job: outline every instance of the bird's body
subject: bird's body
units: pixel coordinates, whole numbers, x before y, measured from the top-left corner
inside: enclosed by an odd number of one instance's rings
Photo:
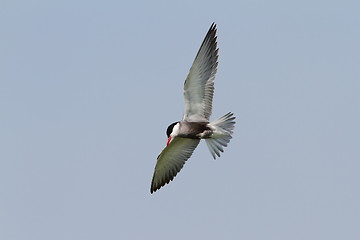
[[[209,125],[208,127],[208,122],[196,122],[180,121],[177,129],[173,128],[173,135],[175,135],[178,137],[197,139],[198,139],[210,137],[213,131],[211,129]]]
[[[213,22],[198,52],[184,84],[184,114],[182,120],[171,124],[167,129],[167,134],[168,138],[166,146],[160,154],[157,159],[150,191],[152,193],[171,181],[182,168],[186,160],[191,156],[201,139],[205,139],[208,147],[214,159],[220,154],[230,141],[235,122],[235,118],[231,112],[214,121],[208,122],[212,111],[212,101],[214,90],[214,81],[217,68],[218,51],[216,40],[216,26]]]

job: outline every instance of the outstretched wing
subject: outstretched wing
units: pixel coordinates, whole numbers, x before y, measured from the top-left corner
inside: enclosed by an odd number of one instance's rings
[[[212,102],[214,90],[214,81],[218,63],[217,61],[218,57],[216,30],[216,25],[213,23],[201,45],[184,84],[184,113],[183,120],[194,122],[201,122],[208,121],[212,111]]]
[[[155,168],[150,191],[152,193],[156,191],[166,184],[173,180],[173,179],[182,168],[185,163],[187,159],[189,159],[195,149],[199,143],[201,139],[195,139],[175,137],[165,149],[159,154]]]

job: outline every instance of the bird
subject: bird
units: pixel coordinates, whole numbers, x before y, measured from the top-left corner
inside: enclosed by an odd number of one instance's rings
[[[169,125],[166,131],[167,137],[166,145],[159,155],[158,155],[151,183],[150,194],[154,193],[166,184],[173,180],[183,167],[185,163],[191,156],[201,139],[204,139],[213,158],[220,157],[220,152],[224,152],[223,147],[226,147],[232,137],[234,126],[235,128],[235,117],[233,113],[229,112],[216,120],[209,122],[209,119],[212,112],[212,103],[214,91],[214,81],[217,70],[218,63],[217,32],[216,24],[212,23],[198,51],[184,83],[184,111],[182,120],[173,123]]]

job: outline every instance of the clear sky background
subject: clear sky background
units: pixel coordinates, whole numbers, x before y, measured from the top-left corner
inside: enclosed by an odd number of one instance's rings
[[[360,1],[177,1],[40,1],[1,0],[0,8],[0,239],[9,240],[182,239],[275,239],[339,239],[360,240]],[[219,67],[216,78],[212,120],[230,111],[236,113],[237,121],[234,137],[222,157],[214,161],[208,151],[205,143],[201,143],[174,181],[154,194],[150,194],[150,184],[157,156],[166,143],[166,127],[183,116],[183,83],[197,51],[212,21],[218,24]]]

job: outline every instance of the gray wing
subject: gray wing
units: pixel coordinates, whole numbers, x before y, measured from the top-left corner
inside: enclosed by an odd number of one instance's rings
[[[182,168],[185,163],[187,159],[189,159],[195,149],[199,143],[201,139],[194,139],[175,137],[165,149],[159,154],[155,168],[150,191],[152,193],[156,191],[166,184],[173,180],[173,179]]]
[[[218,57],[216,30],[216,25],[213,23],[201,45],[184,84],[184,113],[183,120],[194,122],[199,122],[208,121],[212,111],[212,102],[214,90],[214,81],[218,63],[217,61]]]

